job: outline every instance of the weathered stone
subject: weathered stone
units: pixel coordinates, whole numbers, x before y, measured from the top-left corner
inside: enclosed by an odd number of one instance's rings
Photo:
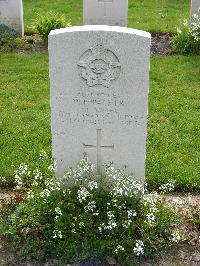
[[[22,0],[0,0],[0,24],[3,24],[10,27],[14,29],[23,36],[24,34],[23,12],[23,7]]]
[[[127,26],[128,8],[128,0],[84,0],[83,3],[83,12],[84,24],[87,25],[104,25],[123,26]]]
[[[191,15],[197,14],[196,15],[200,16],[200,0],[191,0]]]
[[[135,177],[143,180],[145,173],[146,139],[147,131],[147,115],[149,76],[150,33],[128,28],[105,26],[80,26],[51,31],[49,38],[50,74],[51,94],[52,136],[53,154],[57,160],[57,175],[61,177],[68,166],[74,166],[82,157],[84,151],[88,153],[91,160],[97,167],[97,173],[101,172],[102,163],[113,161],[116,167],[127,166],[128,171],[133,172]]]

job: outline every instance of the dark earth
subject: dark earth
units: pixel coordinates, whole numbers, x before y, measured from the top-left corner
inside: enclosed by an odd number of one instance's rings
[[[12,52],[17,53],[46,53],[48,52],[48,48],[47,43],[45,43],[36,35],[30,34],[32,33],[27,33],[23,39],[24,40],[22,44],[18,45],[14,45],[11,49]],[[172,55],[173,53],[170,46],[172,34],[170,33],[165,33],[161,34],[157,33],[152,33],[151,44],[151,54],[154,55],[161,55],[165,56]],[[4,51],[3,49],[2,52]]]

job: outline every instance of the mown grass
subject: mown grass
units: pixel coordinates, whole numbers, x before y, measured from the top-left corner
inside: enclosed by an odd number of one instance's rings
[[[187,57],[179,56],[171,57],[155,57],[151,58],[151,84],[149,98],[149,118],[147,152],[147,164],[146,177],[151,188],[157,187],[171,178],[176,180],[177,184],[177,189],[191,191],[200,187],[200,120],[199,116],[200,108],[200,57],[196,56]],[[37,159],[41,150],[51,151],[50,117],[49,94],[48,65],[48,59],[47,55],[6,55],[1,57],[0,72],[0,149],[0,175],[9,175],[11,165],[18,165],[23,162],[33,165]]]
[[[175,32],[177,27],[182,20],[189,17],[190,9],[190,0],[129,0],[129,22],[127,26],[135,28],[152,32]],[[39,0],[35,1],[31,0],[24,0],[24,14],[26,30],[30,30],[28,27],[35,18],[36,20],[36,13],[55,11],[65,15],[72,23],[72,25],[82,25],[82,12],[83,8],[82,4],[83,0],[59,0],[55,1],[49,0]]]

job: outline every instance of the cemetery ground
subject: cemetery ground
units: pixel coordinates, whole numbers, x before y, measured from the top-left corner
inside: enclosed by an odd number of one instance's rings
[[[169,202],[175,202],[176,209],[179,214],[180,208],[184,220],[183,226],[190,238],[176,250],[168,249],[159,259],[139,261],[137,265],[185,265],[199,265],[199,256],[198,239],[199,231],[198,224],[194,223],[195,211],[199,205],[200,199],[198,195],[200,184],[199,176],[200,170],[199,160],[200,156],[199,148],[200,144],[199,133],[200,126],[198,120],[200,91],[199,90],[200,64],[198,55],[188,57],[182,56],[151,56],[151,63],[148,132],[147,151],[147,164],[146,177],[150,190],[159,190],[160,185],[167,183],[170,178],[176,181],[176,193],[166,197]],[[8,180],[13,170],[12,165],[18,165],[24,161],[33,167],[41,150],[46,150],[49,154],[51,150],[50,119],[48,65],[48,56],[44,54],[20,55],[10,54],[1,56],[0,72],[1,76],[1,133],[0,146],[2,147],[0,155],[1,159],[0,172],[2,176],[6,176]],[[2,265],[24,265],[4,238],[1,242],[0,256],[2,260]],[[8,196],[11,192],[4,191],[1,195],[1,199]],[[181,197],[184,203],[176,206],[176,201]]]
[[[137,265],[166,265],[200,265],[200,250],[199,241],[200,231],[198,214],[200,203],[200,135],[199,110],[200,92],[199,88],[200,80],[200,57],[195,55],[189,56],[183,56],[172,53],[170,46],[170,36],[176,33],[176,28],[189,14],[190,0],[151,0],[147,1],[135,0],[129,0],[129,27],[150,31],[153,35],[152,54],[172,55],[168,56],[151,55],[151,64],[149,100],[148,134],[147,145],[146,178],[149,191],[160,191],[160,187],[171,180],[175,181],[175,191],[160,196],[173,210],[176,214],[180,215],[182,221],[177,227],[187,235],[187,239],[175,247],[169,246],[159,257],[151,259],[142,259],[137,261]],[[82,0],[68,0],[68,6],[65,0],[56,1],[44,0],[24,0],[25,38],[26,42],[19,42],[13,49],[14,53],[0,53],[0,151],[0,176],[5,177],[7,181],[4,188],[0,182],[0,216],[2,202],[8,198],[12,198],[17,192],[13,187],[13,165],[18,166],[22,163],[26,163],[34,168],[35,164],[41,151],[44,150],[51,155],[51,144],[48,64],[47,45],[32,32],[31,24],[36,17],[35,13],[42,13],[53,10],[62,14],[74,25],[82,25]],[[55,265],[50,262],[45,264],[38,263],[31,261],[27,262],[21,261],[7,238],[0,238],[0,265]],[[111,258],[100,265],[115,265],[116,261]],[[92,263],[85,263],[81,265],[92,265]]]
[[[151,64],[149,104],[148,139],[147,144],[147,163],[146,178],[151,189],[157,188],[170,179],[176,180],[176,190],[190,192],[199,190],[200,184],[199,176],[200,170],[200,162],[199,164],[200,153],[199,148],[200,144],[199,133],[200,127],[198,118],[199,114],[199,103],[200,93],[199,89],[200,73],[200,64],[198,55],[189,57],[179,56],[163,57],[154,55],[151,59]],[[1,137],[0,142],[2,149],[0,155],[1,164],[0,167],[0,174],[8,176],[12,165],[18,165],[23,162],[33,165],[41,150],[45,150],[50,152],[51,146],[50,123],[49,89],[48,72],[48,55],[1,55],[0,76],[1,74],[1,112],[2,116],[1,123]]]

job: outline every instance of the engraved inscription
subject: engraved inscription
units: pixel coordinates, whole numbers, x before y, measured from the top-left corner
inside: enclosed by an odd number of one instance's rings
[[[77,65],[78,65],[79,72],[81,77],[86,83],[89,87],[92,87],[97,85],[101,85],[108,88],[112,85],[112,81],[117,80],[120,74],[121,70],[121,66],[119,60],[115,54],[110,50],[104,46],[103,42],[100,41],[95,45],[89,49],[81,56],[79,61]]]
[[[97,143],[95,147],[95,145],[91,145],[83,144],[84,148],[92,149],[96,149],[97,155],[97,174],[100,174],[100,170],[102,164],[101,159],[101,150],[114,150],[114,145],[108,146],[103,146],[101,143],[102,133],[102,129],[97,129]]]
[[[70,125],[83,125],[97,127],[102,127],[105,125],[109,125],[119,124],[126,127],[135,126],[141,126],[144,122],[145,117],[145,113],[131,113],[128,107],[130,99],[124,95],[118,92],[118,93],[113,90],[108,89],[98,90],[94,90],[88,87],[80,91],[79,91],[73,96],[72,101],[73,111],[58,112],[56,119],[60,119],[63,123],[67,121]]]

